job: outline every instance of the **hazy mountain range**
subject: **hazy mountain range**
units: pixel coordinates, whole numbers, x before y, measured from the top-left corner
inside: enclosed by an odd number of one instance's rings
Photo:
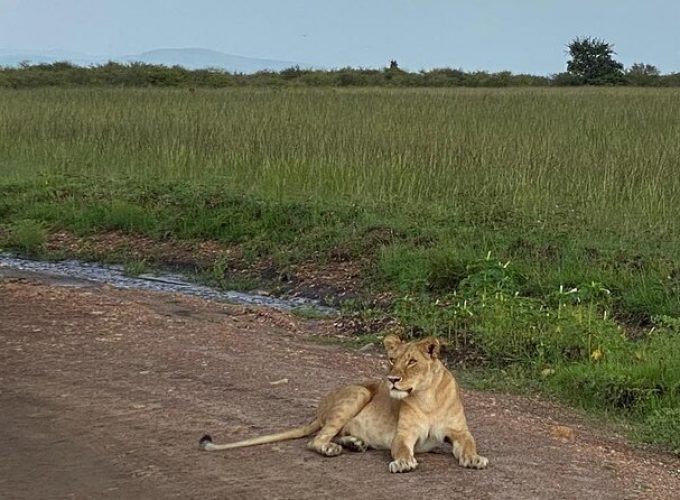
[[[0,49],[0,66],[16,66],[25,61],[31,64],[50,63],[61,61],[67,61],[75,65],[84,66],[103,64],[109,61],[124,63],[137,62],[170,66],[178,65],[190,69],[198,69],[211,68],[240,73],[252,73],[263,70],[279,70],[298,65],[305,67],[310,66],[290,61],[272,60],[238,56],[213,50],[197,48],[181,48],[177,49],[158,49],[137,54],[120,56],[92,55],[81,53],[55,50],[37,51],[13,51]]]

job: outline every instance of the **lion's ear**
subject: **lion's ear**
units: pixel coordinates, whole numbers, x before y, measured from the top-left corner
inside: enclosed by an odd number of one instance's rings
[[[419,345],[423,352],[424,353],[433,359],[438,359],[440,355],[441,348],[441,344],[439,340],[435,337],[427,337],[419,342]]]
[[[388,353],[392,351],[398,347],[402,342],[398,336],[394,334],[388,334],[383,340],[383,344]]]

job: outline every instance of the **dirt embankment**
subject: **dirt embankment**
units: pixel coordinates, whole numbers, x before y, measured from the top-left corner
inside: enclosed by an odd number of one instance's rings
[[[392,475],[387,472],[388,453],[375,451],[325,458],[305,450],[305,439],[214,454],[197,451],[197,439],[207,430],[218,440],[226,441],[287,428],[307,421],[323,392],[345,382],[381,376],[384,370],[381,352],[358,353],[310,340],[310,335],[334,335],[332,327],[262,310],[253,310],[165,294],[153,294],[55,282],[40,278],[11,278],[0,275],[0,476],[0,498],[226,498],[230,499],[383,498],[427,496],[431,498],[614,498],[680,498],[680,460],[673,456],[636,451],[618,437],[588,424],[571,411],[549,403],[519,397],[470,391],[466,393],[467,414],[481,452],[491,460],[487,471],[465,470],[456,466],[448,450],[420,456],[420,469],[410,474]]]

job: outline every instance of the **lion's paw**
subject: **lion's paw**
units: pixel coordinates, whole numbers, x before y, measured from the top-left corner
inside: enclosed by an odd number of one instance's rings
[[[318,451],[322,454],[326,456],[331,457],[339,455],[342,453],[343,449],[341,445],[332,442],[321,445]]]
[[[392,473],[398,473],[409,472],[413,470],[417,467],[418,463],[415,457],[411,457],[407,459],[399,459],[392,461],[389,465],[389,471]]]
[[[471,455],[469,456],[461,456],[459,459],[459,463],[462,467],[479,469],[483,469],[487,467],[488,463],[488,458],[478,455]]]
[[[344,436],[338,439],[337,438],[337,443],[346,448],[352,451],[359,452],[364,452],[368,450],[368,445],[362,440],[353,436]]]

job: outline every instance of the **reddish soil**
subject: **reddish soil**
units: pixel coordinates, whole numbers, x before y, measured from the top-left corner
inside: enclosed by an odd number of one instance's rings
[[[124,291],[38,276],[27,277],[0,271],[0,498],[224,498],[228,499],[407,498],[517,498],[680,498],[680,458],[632,448],[620,437],[585,420],[576,413],[549,402],[507,395],[466,391],[468,420],[481,452],[491,460],[485,471],[464,470],[456,465],[448,450],[419,456],[420,467],[410,474],[392,475],[387,471],[388,453],[379,451],[325,458],[306,450],[304,439],[219,453],[199,452],[197,439],[208,430],[220,443],[288,428],[308,421],[320,397],[329,389],[348,382],[382,376],[384,369],[381,352],[356,352],[318,341],[319,336],[335,335],[332,325],[301,320],[287,315],[171,295]]]

